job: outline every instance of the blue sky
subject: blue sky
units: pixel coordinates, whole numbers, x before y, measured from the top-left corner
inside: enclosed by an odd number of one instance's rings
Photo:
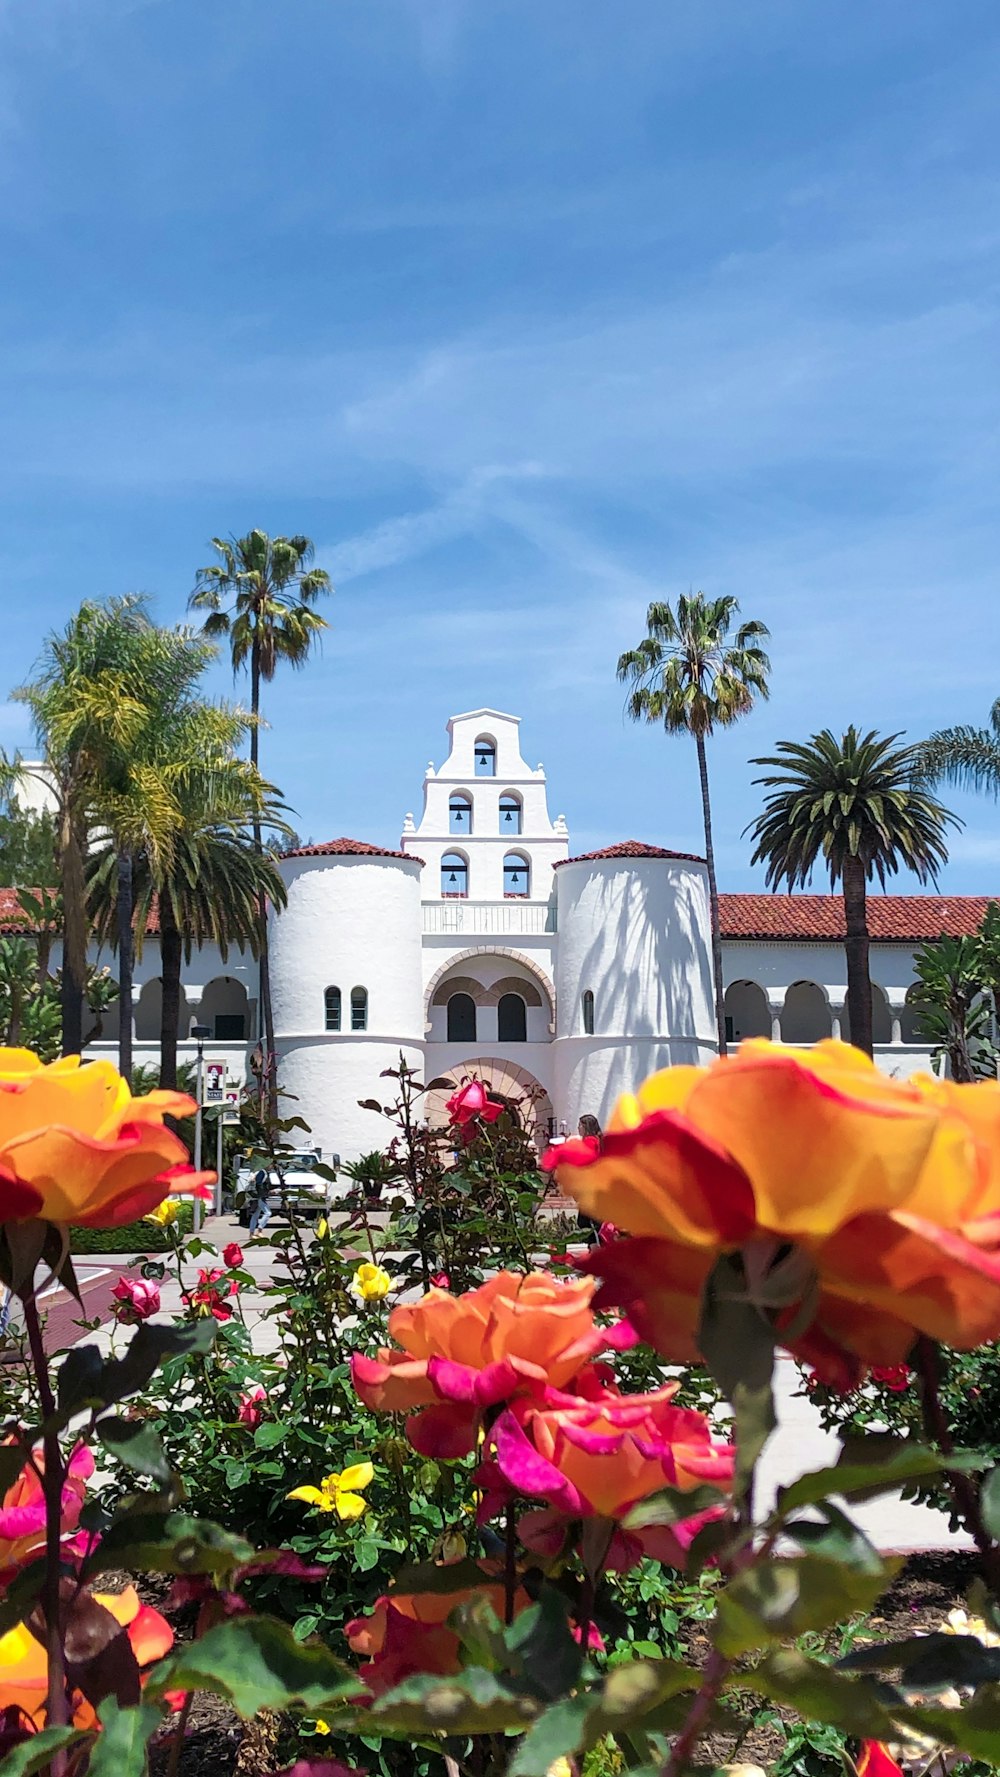
[[[144,589],[162,621],[177,621],[211,534],[261,527],[309,533],[337,585],[322,657],[268,690],[263,757],[310,838],[350,834],[394,842],[451,712],[486,704],[519,712],[528,763],[543,761],[576,850],[634,836],[690,850],[700,843],[692,747],[625,724],[613,663],[641,635],[647,600],[696,587],[733,594],[774,632],[772,702],[712,748],[720,872],[726,887],[753,886],[742,828],[759,806],[748,757],[820,726],[859,723],[918,736],[945,722],[983,720],[998,692],[998,379],[1000,15],[993,0],[829,0],[335,0],[0,0],[0,441],[2,693],[26,676],[46,628],[62,623],[80,599]],[[993,804],[948,795],[967,820],[942,884],[954,893],[1000,889],[1000,824]],[[0,703],[0,744],[29,744],[21,709]]]

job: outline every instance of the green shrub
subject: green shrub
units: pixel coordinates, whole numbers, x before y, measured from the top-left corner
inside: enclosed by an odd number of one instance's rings
[[[139,1253],[163,1252],[171,1249],[172,1243],[169,1232],[155,1222],[141,1220],[111,1229],[91,1229],[74,1227],[70,1229],[70,1246],[72,1254]],[[177,1227],[183,1236],[190,1235],[193,1225],[193,1210],[189,1203],[179,1205]]]

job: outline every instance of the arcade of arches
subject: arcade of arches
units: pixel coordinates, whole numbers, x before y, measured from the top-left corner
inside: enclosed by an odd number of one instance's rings
[[[178,1030],[181,1041],[187,1039],[193,1021],[209,1026],[212,1041],[237,1043],[254,1040],[256,1034],[254,1016],[255,1002],[249,1001],[244,984],[233,975],[212,978],[201,990],[200,999],[189,999],[182,986]],[[136,1042],[155,1042],[159,1040],[162,1003],[162,983],[159,976],[144,983],[134,1007],[134,1029]]]
[[[791,1044],[809,1045],[835,1035],[850,1041],[850,1029],[846,1005],[832,1002],[824,988],[813,981],[799,980],[770,999],[758,982],[743,980],[731,983],[724,996],[728,1038],[734,1042],[761,1036]],[[917,1029],[910,988],[905,999],[891,1003],[884,989],[873,983],[873,1039],[876,1046],[922,1044]]]

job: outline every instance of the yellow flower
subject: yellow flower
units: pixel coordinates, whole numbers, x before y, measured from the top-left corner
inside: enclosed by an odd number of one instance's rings
[[[178,1221],[179,1205],[176,1199],[167,1197],[143,1218],[164,1228],[170,1227]]]
[[[373,1481],[374,1469],[369,1461],[350,1466],[341,1472],[331,1473],[323,1479],[319,1487],[308,1485],[295,1489],[285,1497],[290,1500],[299,1500],[327,1513],[335,1512],[341,1520],[349,1521],[359,1518],[367,1507],[360,1493]]]
[[[314,1724],[314,1733],[325,1736],[330,1734],[331,1730],[329,1724],[321,1718],[317,1718]]]
[[[321,1217],[315,1224],[315,1237],[319,1240],[325,1240],[329,1231],[328,1221],[325,1217]]]
[[[573,1768],[567,1756],[561,1755],[555,1759],[546,1772],[546,1777],[573,1777]]]
[[[383,1299],[390,1289],[392,1280],[387,1272],[378,1265],[371,1263],[363,1263],[357,1269],[349,1287],[351,1293],[362,1303],[374,1302]]]

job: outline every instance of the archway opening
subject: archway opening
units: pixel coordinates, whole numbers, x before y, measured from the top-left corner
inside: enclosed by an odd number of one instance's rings
[[[832,1019],[829,1004],[821,988],[814,982],[800,981],[793,984],[786,993],[781,1019],[781,1032],[783,1043],[810,1045],[830,1037],[832,1032]]]
[[[756,982],[744,980],[732,983],[726,991],[724,1003],[727,1028],[727,1040],[737,1043],[750,1038],[771,1037],[771,1016],[764,990]]]

